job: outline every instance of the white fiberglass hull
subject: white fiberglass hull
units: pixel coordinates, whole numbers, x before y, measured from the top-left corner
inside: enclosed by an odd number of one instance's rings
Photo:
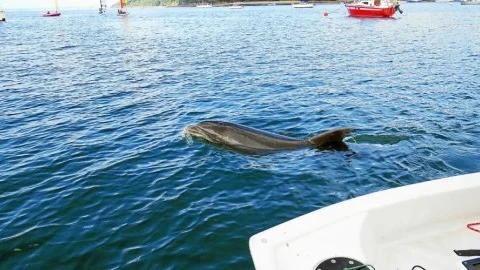
[[[465,0],[467,1],[463,0],[465,1],[461,1],[461,5],[480,5],[480,0]]]
[[[256,270],[271,269],[315,269],[322,262],[333,257],[348,257],[373,266],[378,270],[411,270],[413,266],[419,265],[428,270],[437,270],[466,269],[461,263],[471,258],[457,256],[453,250],[480,249],[480,232],[467,228],[467,224],[480,222],[480,173],[476,173],[426,182],[378,192],[335,204],[294,219],[252,236],[250,240],[250,249]]]
[[[313,8],[314,6],[314,4],[310,3],[299,3],[295,4],[293,4],[291,5],[295,8]]]

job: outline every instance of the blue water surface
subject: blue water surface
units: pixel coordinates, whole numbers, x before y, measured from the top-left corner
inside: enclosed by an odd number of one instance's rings
[[[294,9],[290,6],[247,7],[243,10],[180,8],[132,8],[128,18],[117,17],[112,9],[102,16],[94,10],[62,10],[62,17],[42,19],[40,10],[7,10],[7,22],[0,25],[0,269],[253,269],[247,242],[251,235],[298,216],[328,205],[372,192],[438,178],[480,171],[480,7],[448,3],[402,4],[403,14],[396,14],[394,19],[360,19],[348,17],[342,5],[318,5],[313,9]],[[350,148],[346,153],[305,149],[262,156],[244,155],[198,141],[187,140],[182,133],[184,126],[208,119],[226,120],[297,138],[306,138],[331,128],[352,127],[357,129],[346,140]]]

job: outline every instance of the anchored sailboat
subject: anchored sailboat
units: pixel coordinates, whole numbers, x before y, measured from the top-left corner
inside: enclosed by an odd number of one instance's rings
[[[120,7],[117,11],[117,15],[122,16],[127,16],[128,14],[127,9],[126,11],[127,7],[127,0],[120,0]]]
[[[102,14],[106,12],[107,5],[106,4],[106,0],[100,0],[100,3],[99,14]]]
[[[52,12],[48,11],[42,15],[44,16],[42,17],[56,17],[61,15],[60,11],[59,13],[58,10],[58,4],[57,0],[54,0],[55,6],[55,12]]]
[[[0,6],[0,22],[6,22],[5,16],[5,12]]]

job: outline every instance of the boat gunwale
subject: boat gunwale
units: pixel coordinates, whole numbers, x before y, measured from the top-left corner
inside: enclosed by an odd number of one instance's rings
[[[396,206],[412,201],[424,199],[433,196],[440,196],[446,193],[451,194],[468,190],[480,190],[480,172],[437,179],[375,192],[350,199],[318,209],[287,221],[253,235],[249,241],[249,246],[256,269],[274,269],[278,266],[274,260],[277,249],[293,240],[319,230],[333,225],[353,217]],[[311,224],[308,229],[302,230],[305,224]]]

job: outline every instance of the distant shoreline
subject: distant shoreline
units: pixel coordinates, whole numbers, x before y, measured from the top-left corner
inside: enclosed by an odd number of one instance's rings
[[[284,1],[252,1],[244,2],[240,1],[222,2],[212,4],[212,7],[220,7],[229,6],[235,3],[245,6],[263,6],[286,5],[290,5],[295,3],[299,3],[301,1],[295,1],[288,0]],[[194,7],[200,3],[193,3],[195,4],[181,5],[173,5],[169,6],[157,5],[140,5],[132,4],[128,6],[134,8],[157,7],[169,8],[178,7]],[[325,0],[321,1],[310,1],[316,4],[337,4],[342,3],[342,1],[334,0],[331,1]],[[118,4],[113,7],[118,8]]]

